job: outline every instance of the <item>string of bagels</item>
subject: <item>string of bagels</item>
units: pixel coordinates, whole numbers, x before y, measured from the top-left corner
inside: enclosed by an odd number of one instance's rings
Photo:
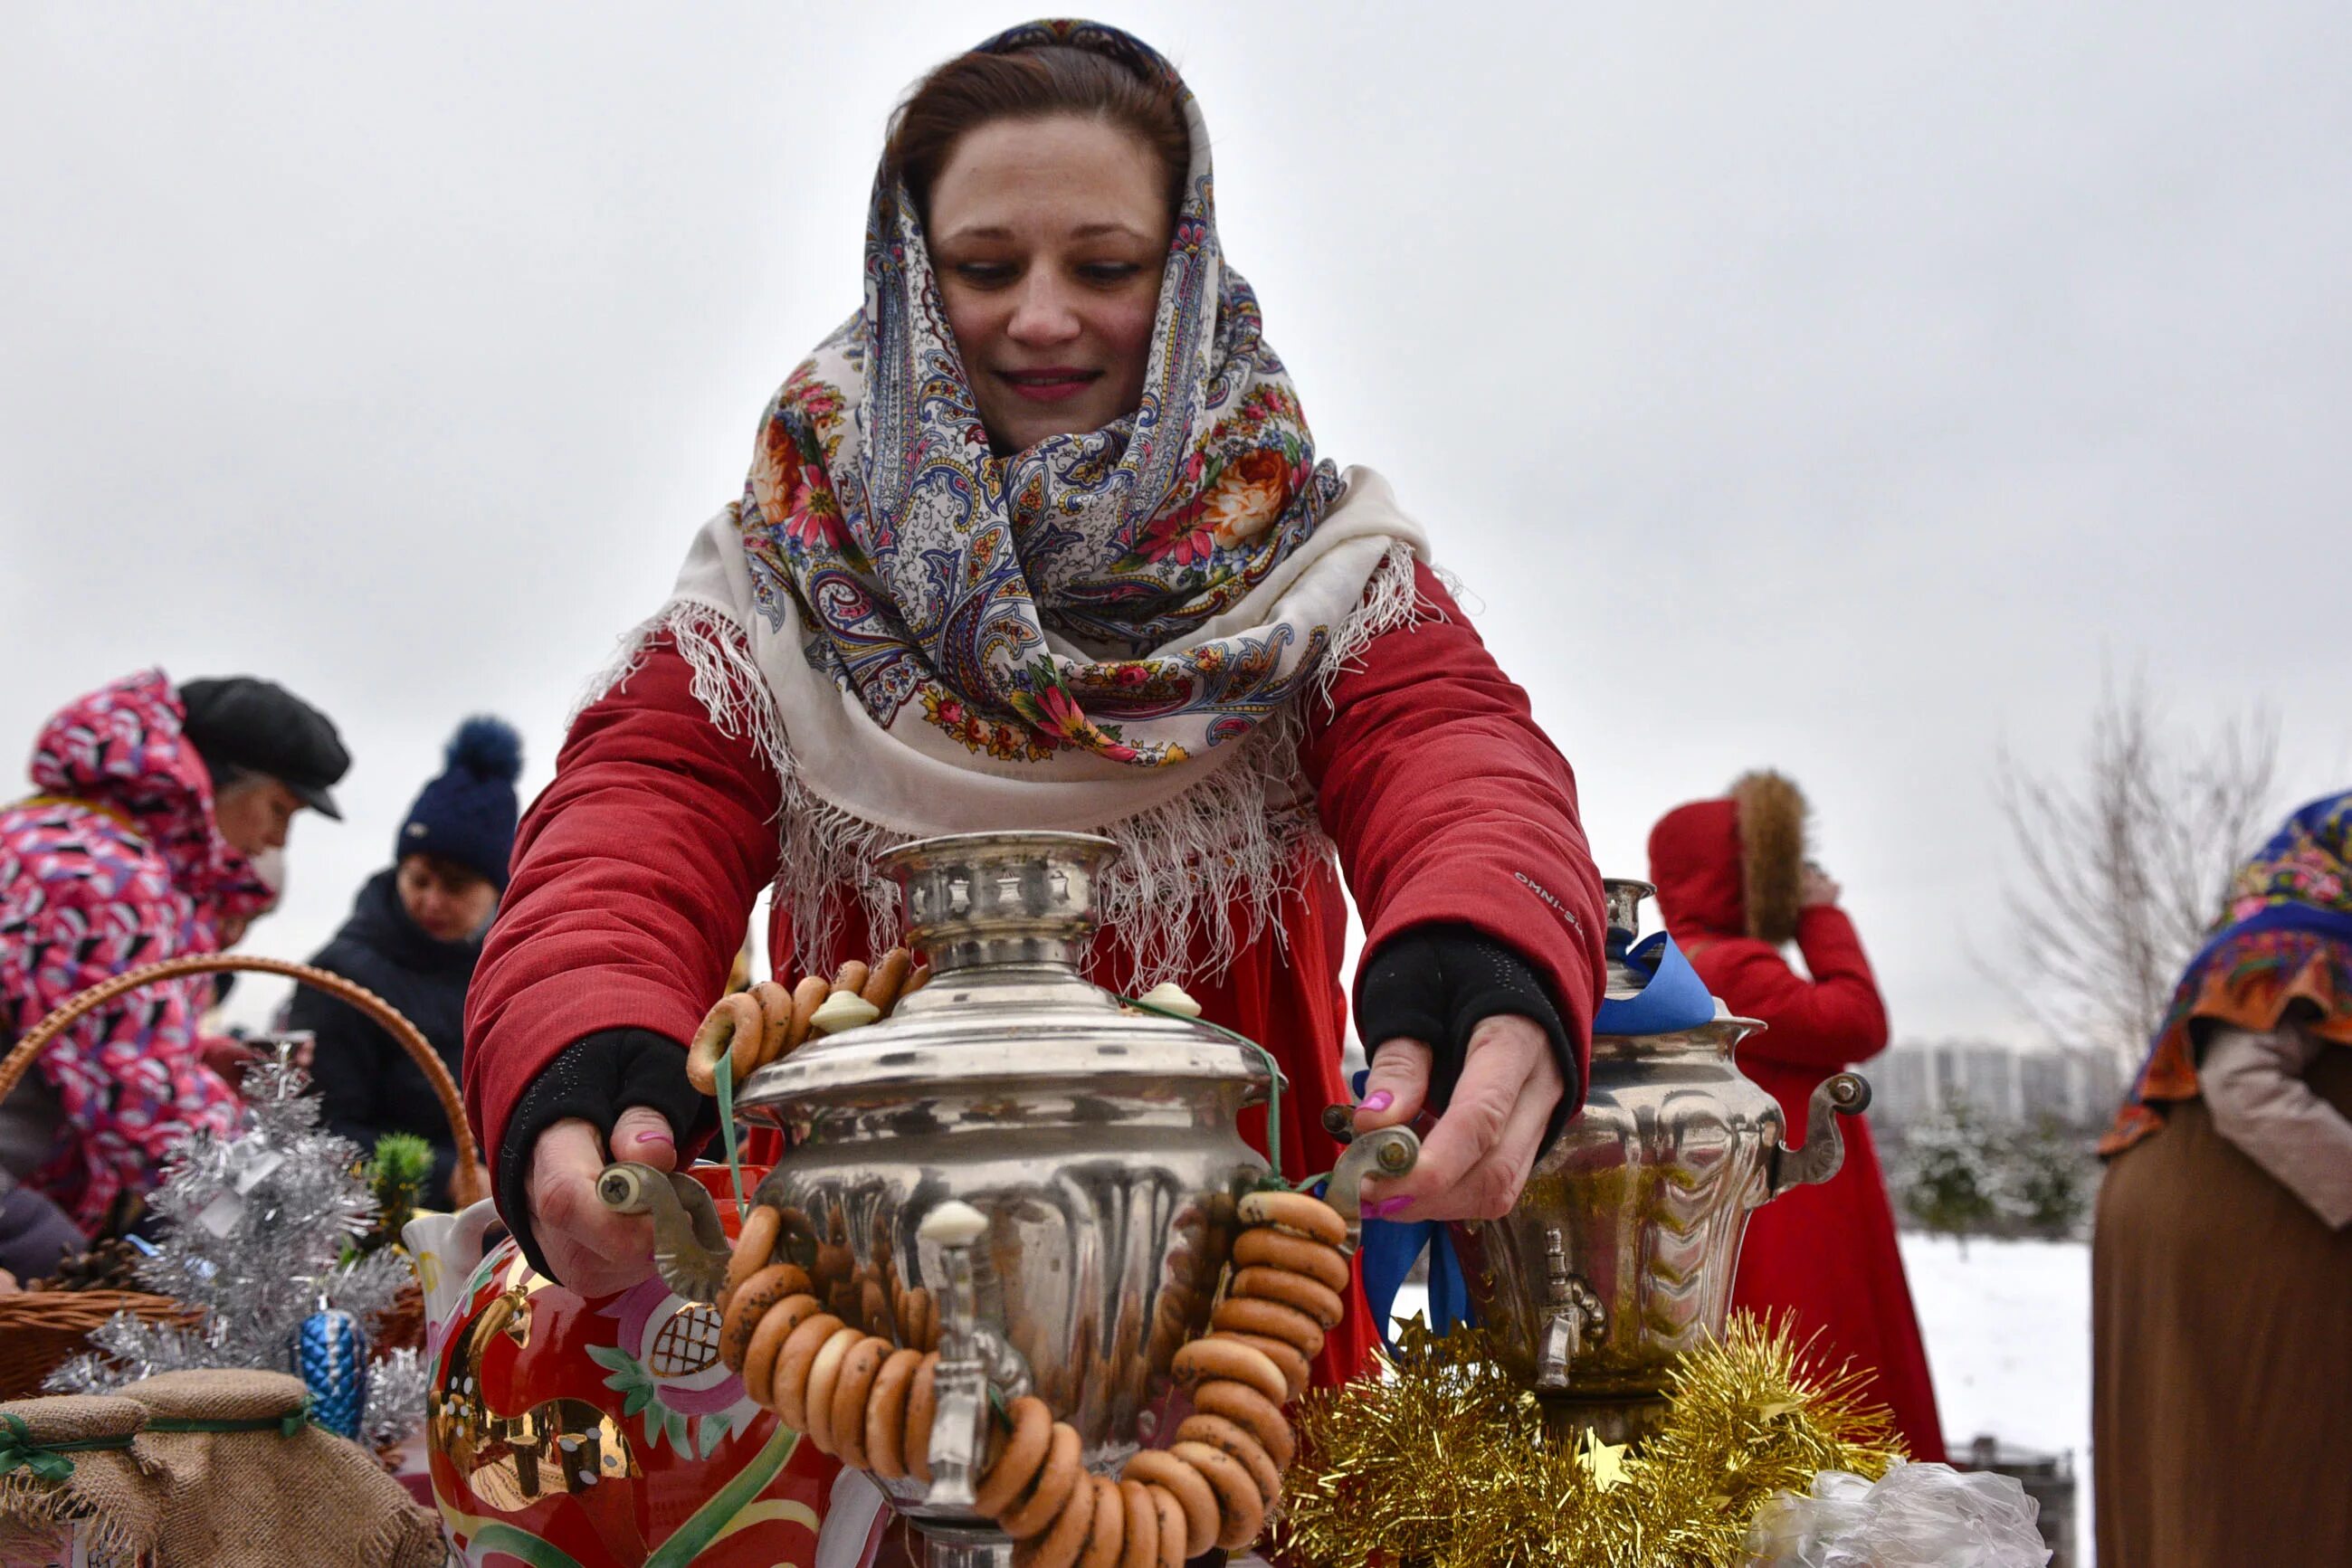
[[[1117,1480],[1085,1470],[1080,1433],[1034,1395],[1014,1399],[1000,1412],[977,1476],[976,1510],[1013,1541],[1022,1568],[1175,1568],[1215,1546],[1236,1552],[1256,1541],[1279,1497],[1297,1444],[1284,1407],[1307,1386],[1312,1359],[1342,1319],[1349,1273],[1345,1221],[1322,1199],[1279,1186],[1243,1196],[1230,1274],[1207,1333],[1175,1350],[1171,1371],[1192,1405],[1167,1448],[1133,1454]],[[826,1302],[808,1270],[777,1254],[786,1216],[764,1202],[744,1215],[719,1302],[721,1356],[752,1397],[830,1456],[882,1479],[929,1482],[940,1325],[931,1293],[890,1277],[865,1284],[872,1301]],[[852,960],[829,981],[813,975],[791,988],[768,980],[720,999],[689,1046],[688,1076],[703,1093],[714,1093],[816,1037],[879,1019],[928,982],[930,971],[898,947],[871,965]],[[889,1323],[896,1338],[866,1332],[863,1322]]]

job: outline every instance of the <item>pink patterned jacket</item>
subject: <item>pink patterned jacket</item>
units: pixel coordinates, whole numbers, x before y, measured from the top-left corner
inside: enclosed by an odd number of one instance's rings
[[[257,912],[270,896],[245,857],[218,834],[207,768],[181,732],[183,707],[161,670],[139,674],[69,704],[43,727],[30,765],[33,797],[0,810],[0,1031],[14,1039],[73,995],[113,975],[158,959],[216,950],[219,921]],[[88,1016],[50,1046],[38,1063],[66,1113],[50,1161],[31,1179],[87,1228],[96,1228],[120,1193],[150,1188],[172,1144],[198,1127],[226,1132],[239,1110],[234,1091],[201,1063],[196,1023],[212,994],[209,976],[152,987]]]

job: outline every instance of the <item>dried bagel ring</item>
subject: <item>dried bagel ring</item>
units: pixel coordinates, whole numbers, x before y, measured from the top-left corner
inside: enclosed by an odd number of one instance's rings
[[[1019,1498],[1027,1492],[1044,1467],[1053,1438],[1054,1422],[1048,1406],[1032,1395],[1013,1401],[1009,1411],[1013,1422],[1012,1433],[995,1461],[988,1468],[976,1490],[974,1511],[983,1518],[997,1520]]]
[[[863,960],[850,959],[842,965],[831,982],[831,991],[835,992],[847,992],[854,996],[860,994],[869,976],[870,967]]]
[[[1278,1500],[1282,1490],[1282,1473],[1264,1447],[1244,1429],[1226,1417],[1195,1411],[1180,1425],[1175,1435],[1179,1443],[1189,1441],[1203,1443],[1226,1452],[1247,1469],[1259,1493],[1269,1508]]]
[[[1288,1342],[1311,1359],[1321,1350],[1326,1336],[1323,1329],[1304,1312],[1277,1302],[1258,1298],[1229,1297],[1213,1310],[1211,1322],[1216,1329],[1277,1338]]]
[[[724,1290],[730,1293],[775,1260],[773,1255],[782,1222],[779,1209],[765,1203],[756,1205],[742,1221],[728,1269]]]
[[[892,1318],[887,1293],[880,1281],[869,1275],[860,1285],[861,1319],[869,1332],[887,1332],[893,1327]]]
[[[1216,1543],[1228,1552],[1237,1552],[1255,1540],[1264,1526],[1268,1500],[1261,1495],[1247,1469],[1223,1450],[1204,1443],[1186,1439],[1173,1444],[1169,1451],[1201,1473],[1218,1498],[1220,1521]]]
[[[1034,1549],[1031,1559],[1044,1568],[1070,1568],[1085,1540],[1094,1501],[1092,1480],[1079,1461],[1081,1442],[1074,1427],[1056,1422],[1047,1462],[1031,1496],[998,1521],[998,1527],[1012,1538]]]
[[[744,1389],[757,1403],[773,1409],[773,1385],[775,1369],[783,1348],[796,1330],[821,1310],[814,1297],[800,1291],[785,1298],[763,1315],[755,1328],[740,1370]]]
[[[1183,1568],[1189,1554],[1187,1549],[1190,1532],[1188,1518],[1181,1500],[1167,1487],[1152,1486],[1149,1490],[1155,1512],[1158,1562],[1161,1568]]]
[[[836,1453],[832,1436],[833,1395],[841,1370],[850,1354],[866,1337],[859,1329],[845,1325],[822,1345],[810,1365],[806,1398],[807,1424],[801,1429],[819,1452],[833,1458]]]
[[[1125,1534],[1118,1561],[1118,1568],[1160,1568],[1159,1516],[1152,1490],[1139,1480],[1122,1479],[1117,1482],[1125,1514]]]
[[[921,1352],[903,1347],[889,1354],[876,1376],[866,1410],[865,1447],[870,1469],[882,1479],[902,1479],[907,1472],[904,1439],[909,1394],[914,1377],[923,1359]]]
[[[686,1073],[696,1090],[707,1095],[715,1095],[718,1061],[723,1057],[731,1061],[733,1081],[740,1085],[756,1067],[764,1022],[758,1001],[747,993],[732,993],[715,1004],[698,1030],[688,1049]]]
[[[1203,1381],[1219,1378],[1236,1379],[1258,1389],[1271,1402],[1278,1404],[1286,1396],[1286,1384],[1280,1368],[1262,1353],[1225,1336],[1213,1333],[1185,1344],[1173,1357],[1171,1368],[1179,1385],[1188,1387]]]
[[[1091,1476],[1087,1479],[1094,1495],[1092,1515],[1083,1551],[1075,1568],[1118,1568],[1126,1539],[1127,1508],[1119,1483],[1108,1477]]]
[[[887,1015],[898,998],[911,967],[911,955],[903,946],[893,946],[874,967],[860,992],[863,998]]]
[[[1347,1239],[1346,1224],[1330,1206],[1307,1194],[1271,1190],[1252,1192],[1240,1198],[1237,1214],[1244,1226],[1270,1225],[1291,1233],[1337,1248],[1343,1246]]]
[[[915,965],[899,994],[900,1001],[922,989],[932,979],[932,969],[928,962]]]
[[[1310,1362],[1297,1347],[1284,1341],[1266,1336],[1221,1330],[1218,1336],[1256,1349],[1272,1360],[1283,1373],[1286,1382],[1286,1402],[1298,1396],[1311,1381],[1312,1370]]]
[[[792,992],[778,981],[770,979],[753,986],[750,991],[761,1006],[763,1026],[758,1065],[763,1066],[782,1056],[793,1013]]]
[[[927,1288],[918,1287],[910,1292],[910,1315],[913,1325],[913,1344],[928,1352],[936,1348],[939,1335],[936,1301]]]
[[[1185,1523],[1185,1546],[1181,1560],[1199,1555],[1216,1542],[1221,1528],[1221,1513],[1215,1492],[1198,1469],[1168,1450],[1141,1449],[1129,1460],[1123,1474],[1164,1489],[1181,1504]]]
[[[928,1487],[932,1477],[928,1453],[936,1405],[935,1377],[940,1356],[935,1353],[924,1354],[908,1391],[903,1441],[907,1475]]]
[[[1327,1333],[1339,1325],[1344,1315],[1344,1304],[1338,1293],[1312,1279],[1288,1270],[1264,1266],[1242,1268],[1234,1276],[1230,1288],[1232,1296],[1274,1301],[1305,1313]]]
[[[1082,1443],[1074,1427],[1059,1421],[1053,1424],[1046,1458],[1030,1492],[1017,1497],[997,1521],[999,1529],[1014,1541],[1024,1541],[1046,1531],[1086,1475],[1080,1460]]]
[[[812,1019],[831,992],[829,983],[821,977],[809,975],[797,983],[793,992],[793,1010],[782,1052],[787,1055],[806,1041]]]
[[[853,1346],[845,1358],[834,1385],[829,1428],[838,1456],[845,1465],[860,1469],[872,1469],[866,1442],[869,1397],[879,1373],[894,1348],[888,1340],[869,1334]]]
[[[1245,1429],[1264,1447],[1278,1469],[1286,1470],[1296,1455],[1296,1439],[1280,1409],[1252,1386],[1225,1380],[1201,1384],[1192,1394],[1195,1411],[1223,1416]]]
[[[1336,1292],[1345,1293],[1352,1272],[1346,1258],[1336,1247],[1307,1239],[1268,1225],[1245,1228],[1234,1240],[1233,1260],[1239,1267],[1260,1266],[1277,1268],[1313,1280]]]
[[[791,1333],[778,1356],[773,1379],[773,1409],[793,1429],[805,1432],[808,1419],[807,1402],[809,1378],[814,1360],[823,1347],[845,1326],[836,1315],[822,1312],[804,1322]]]
[[[810,1290],[807,1275],[791,1264],[772,1264],[759,1270],[732,1291],[721,1324],[719,1345],[720,1356],[730,1369],[740,1373],[744,1368],[746,1353],[756,1330],[765,1314],[788,1296]]]

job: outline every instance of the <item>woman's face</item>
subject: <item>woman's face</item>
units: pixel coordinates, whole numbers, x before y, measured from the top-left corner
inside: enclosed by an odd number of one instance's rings
[[[1055,435],[1099,429],[1135,409],[1141,395],[1161,272],[1171,233],[1162,168],[1144,141],[1100,120],[1064,115],[1042,120],[988,121],[962,135],[934,181],[929,198],[929,246],[945,305],[986,430],[1000,452],[1020,451]]]
[[[420,929],[437,941],[457,941],[471,936],[488,921],[497,905],[497,888],[488,878],[442,857],[419,852],[404,856],[397,865],[396,888],[405,912]]]

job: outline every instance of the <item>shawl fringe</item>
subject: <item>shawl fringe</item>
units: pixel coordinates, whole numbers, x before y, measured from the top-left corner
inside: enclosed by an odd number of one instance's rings
[[[1300,702],[1293,702],[1240,742],[1240,753],[1171,800],[1093,828],[1119,851],[1098,887],[1103,931],[1130,956],[1139,987],[1222,975],[1239,953],[1270,931],[1285,939],[1275,908],[1307,869],[1334,854],[1297,758],[1307,730]],[[793,750],[781,708],[734,619],[707,602],[681,598],[625,634],[617,656],[591,682],[572,716],[628,682],[656,637],[667,635],[693,671],[692,691],[721,734],[747,738],[781,779],[780,866],[773,891],[792,913],[795,965],[803,974],[826,967],[853,900],[877,940],[903,936],[904,914],[897,883],[875,873],[879,855],[912,839],[819,798],[805,783]],[[1337,629],[1308,695],[1330,706],[1337,680],[1358,668],[1374,639],[1414,625],[1424,607],[1414,582],[1414,549],[1400,541],[1377,568],[1356,611]]]

